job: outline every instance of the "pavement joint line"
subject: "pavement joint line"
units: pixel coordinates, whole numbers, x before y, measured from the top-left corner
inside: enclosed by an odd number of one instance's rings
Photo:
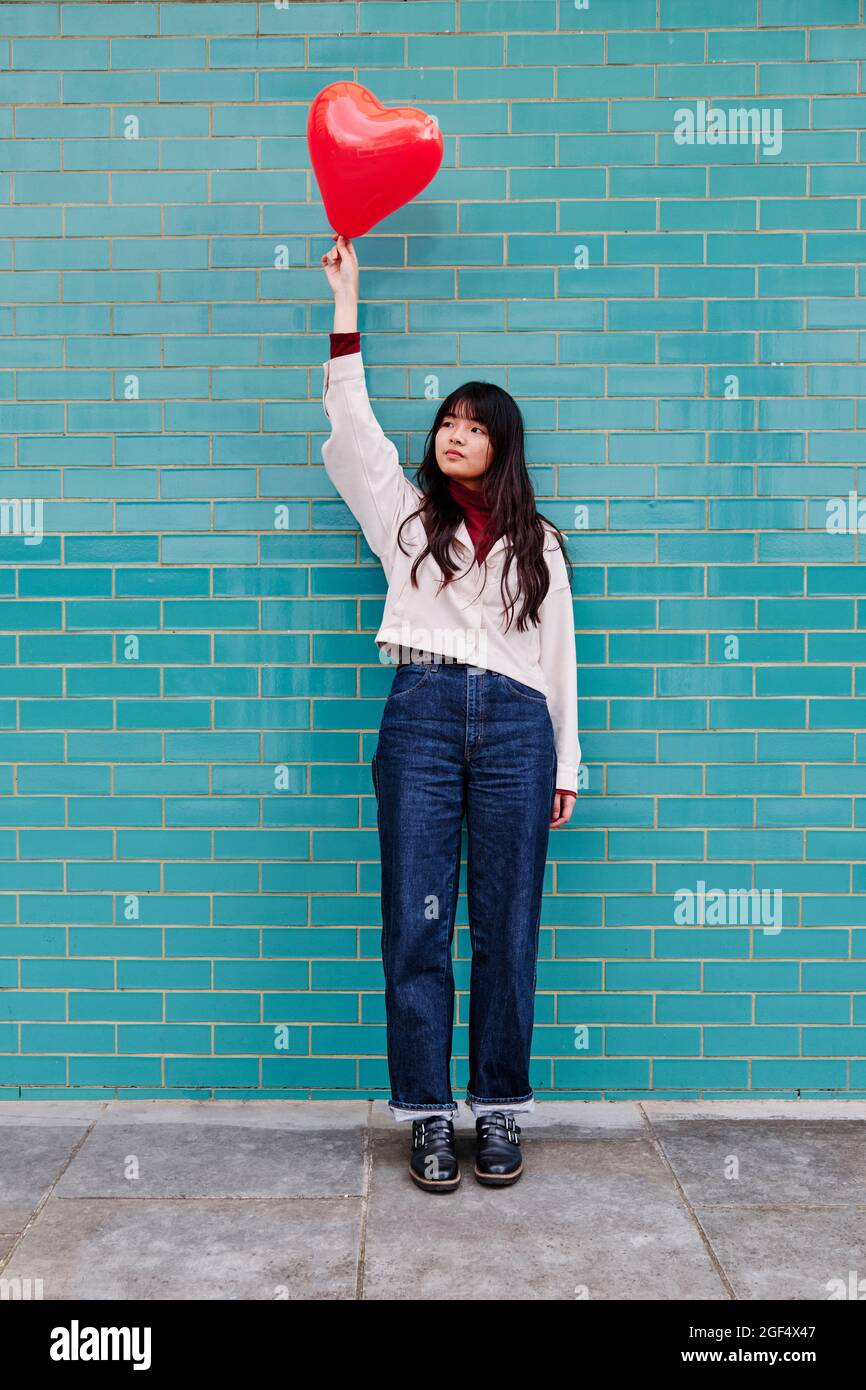
[[[837,1204],[807,1203],[790,1203],[784,1202],[776,1203],[744,1202],[727,1204],[701,1201],[696,1206],[701,1210],[738,1211],[771,1212],[789,1212],[796,1213],[810,1211],[816,1212],[827,1211],[866,1211],[866,1203],[841,1203]]]
[[[364,1288],[367,1221],[373,1165],[373,1130],[372,1126],[374,1101],[368,1098],[367,1107],[367,1121],[364,1133],[363,1176],[363,1186],[356,1281],[356,1300],[364,1301]]]
[[[48,1186],[10,1248],[4,1257],[0,1259],[0,1273],[1,1275],[23,1240],[37,1220],[64,1174],[95,1128],[98,1121],[111,1102],[107,1100],[102,1102],[100,1111],[95,1114],[77,1143],[73,1145],[55,1178]]]
[[[734,1301],[740,1301],[713,1246],[711,1241],[700,1220],[696,1210],[688,1198],[665,1151],[661,1140],[656,1133],[650,1117],[646,1112],[642,1103],[637,1101],[637,1108],[648,1130],[650,1142],[668,1173],[690,1220],[694,1226],[712,1264],[729,1298]]]

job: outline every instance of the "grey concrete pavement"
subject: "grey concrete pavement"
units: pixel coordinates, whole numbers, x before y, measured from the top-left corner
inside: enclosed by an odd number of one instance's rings
[[[543,1102],[521,1121],[526,1173],[512,1189],[483,1188],[473,1178],[474,1121],[462,1105],[456,1128],[463,1178],[454,1194],[431,1196],[414,1186],[406,1172],[411,1125],[396,1126],[384,1102],[158,1101],[0,1101],[0,1280],[32,1282],[46,1300],[95,1299],[594,1300],[827,1300],[836,1280],[866,1279],[866,1102]]]

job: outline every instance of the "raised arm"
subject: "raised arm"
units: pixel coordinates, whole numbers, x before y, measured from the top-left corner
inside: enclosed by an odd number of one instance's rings
[[[331,423],[331,435],[321,448],[326,472],[356,518],[372,551],[381,558],[387,574],[397,526],[404,515],[416,507],[421,493],[411,485],[401,466],[396,446],[385,436],[369,401],[357,327],[358,265],[351,242],[339,236],[334,247],[322,257],[323,268],[335,295],[334,331],[331,335],[331,357],[323,365],[323,408]]]

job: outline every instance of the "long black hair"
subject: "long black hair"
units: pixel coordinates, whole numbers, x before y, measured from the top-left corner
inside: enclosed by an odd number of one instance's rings
[[[538,612],[549,588],[550,574],[543,553],[546,524],[556,535],[564,556],[570,581],[573,569],[562,531],[538,512],[525,458],[524,420],[518,404],[508,392],[494,384],[472,380],[454,389],[440,404],[426,438],[423,458],[417,470],[418,485],[424,495],[420,506],[403,520],[396,538],[405,555],[400,532],[413,517],[420,516],[427,535],[427,544],[414,561],[410,581],[417,587],[416,570],[427,555],[431,553],[443,574],[443,589],[459,573],[450,556],[451,545],[464,513],[451,496],[447,477],[438,466],[435,449],[436,435],[445,416],[466,415],[485,425],[492,448],[492,457],[481,479],[483,497],[490,508],[492,541],[505,535],[506,547],[500,588],[504,610],[509,612],[506,628],[511,625],[515,604],[506,582],[510,566],[516,565],[518,594],[524,602],[516,624],[519,632],[538,620]]]

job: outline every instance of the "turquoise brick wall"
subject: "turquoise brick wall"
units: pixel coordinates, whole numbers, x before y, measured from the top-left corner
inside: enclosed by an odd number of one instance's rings
[[[437,398],[471,375],[501,382],[521,400],[531,432],[531,468],[542,510],[567,532],[573,557],[586,786],[570,826],[552,834],[542,929],[533,1083],[543,1098],[866,1096],[866,600],[858,534],[866,528],[864,143],[866,31],[860,0],[423,0],[405,3],[0,4],[0,498],[0,1096],[387,1097],[375,804],[369,766],[390,675],[373,646],[384,594],[383,574],[322,469],[321,371],[332,314],[318,260],[330,237],[308,166],[304,130],[309,101],[329,81],[354,77],[389,104],[418,103],[440,120],[445,164],[424,195],[359,241],[368,382],[381,420],[407,463],[415,463]],[[465,1090],[469,956],[465,897],[460,897],[454,1088]],[[763,115],[759,144],[732,143],[737,109]]]

